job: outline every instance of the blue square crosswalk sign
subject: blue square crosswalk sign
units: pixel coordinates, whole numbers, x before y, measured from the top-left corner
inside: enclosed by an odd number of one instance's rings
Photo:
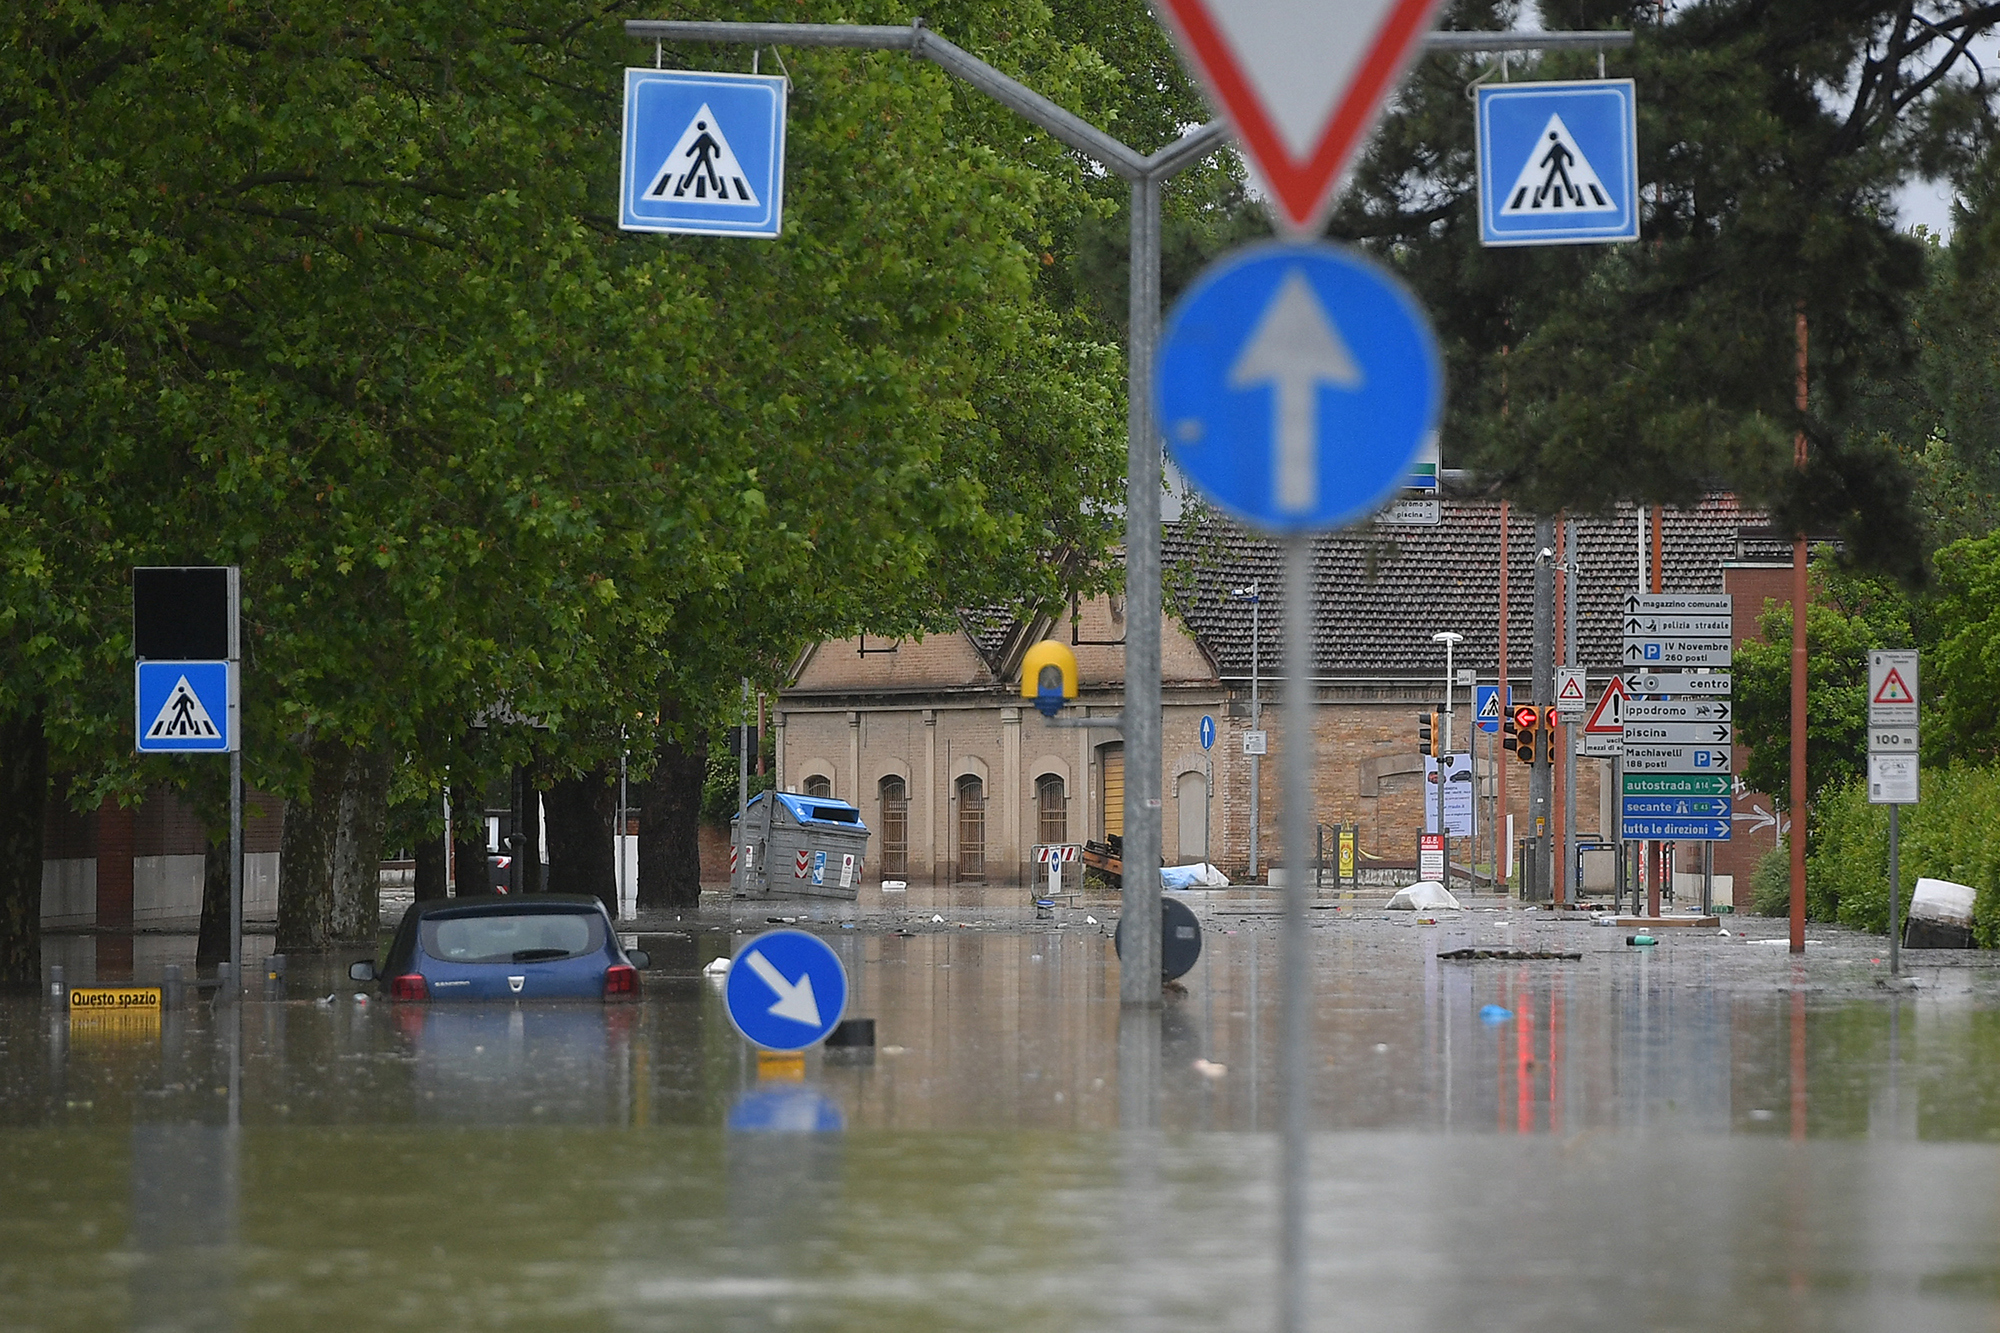
[[[754,75],[632,68],[627,70],[620,200],[620,227],[627,230],[764,238],[778,237],[781,225],[786,103],[786,79]]]
[[[1476,113],[1481,241],[1488,246],[1583,244],[1639,239],[1635,86],[1631,80],[1481,85],[1477,91]]]
[[[237,664],[227,661],[184,661],[152,660],[136,663],[136,748],[140,753],[227,752],[239,748]]]

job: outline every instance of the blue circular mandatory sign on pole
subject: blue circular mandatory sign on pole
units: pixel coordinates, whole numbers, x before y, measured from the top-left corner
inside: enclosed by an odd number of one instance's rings
[[[756,936],[737,951],[724,984],[725,1002],[731,1021],[743,1036],[757,1046],[774,1051],[799,1051],[825,1038],[840,1021],[847,1003],[848,985],[843,966],[831,948],[815,936],[799,930],[775,930]]]
[[[1216,736],[1216,724],[1212,715],[1205,715],[1200,719],[1199,735],[1201,747],[1205,750],[1212,749]]]
[[[1246,248],[1210,267],[1175,305],[1158,358],[1156,392],[1161,428],[1174,461],[1199,492],[1233,517],[1268,533],[1327,531],[1367,517],[1407,483],[1412,463],[1437,425],[1444,381],[1434,336],[1422,310],[1400,282],[1358,252],[1325,243],[1275,243]]]

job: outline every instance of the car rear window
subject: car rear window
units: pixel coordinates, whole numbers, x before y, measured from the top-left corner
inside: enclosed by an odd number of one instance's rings
[[[586,955],[604,947],[603,920],[590,913],[525,912],[516,914],[493,914],[425,920],[421,928],[424,953],[441,961],[465,963],[514,963],[571,958]]]

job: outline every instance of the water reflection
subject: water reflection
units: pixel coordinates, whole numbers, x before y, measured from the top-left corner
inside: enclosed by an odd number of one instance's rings
[[[832,935],[855,983],[851,1013],[878,1022],[873,1062],[808,1057],[779,1076],[750,1058],[699,969],[741,938],[724,929],[646,937],[665,967],[640,1005],[396,1006],[361,999],[295,959],[292,1002],[187,1007],[150,1031],[76,1028],[37,1002],[0,1001],[0,1230],[10,1326],[88,1328],[123,1322],[135,1328],[322,1328],[362,1323],[660,1328],[1268,1328],[1274,1252],[1277,938],[1264,922],[1218,914],[1187,991],[1158,1010],[1120,1011],[1108,939],[1086,928],[960,928]],[[1582,958],[1458,963],[1435,955],[1462,942],[1505,942],[1507,925],[1437,928],[1316,922],[1313,1287],[1326,1327],[1990,1327],[2000,1298],[2000,984],[1975,977],[1910,998],[1861,992],[1838,959],[1802,965],[1692,939],[1638,952],[1584,928],[1547,936]]]

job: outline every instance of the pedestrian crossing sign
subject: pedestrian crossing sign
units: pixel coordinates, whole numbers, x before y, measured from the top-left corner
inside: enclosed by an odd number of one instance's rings
[[[1635,89],[1632,80],[1488,84],[1478,87],[1476,108],[1481,240],[1487,246],[1511,246],[1602,243],[1638,239]]]
[[[774,238],[780,233],[787,81],[781,77],[636,68],[627,70],[624,133],[621,163],[621,228],[627,230],[764,238]]]
[[[142,753],[229,752],[240,748],[239,723],[239,694],[236,664],[226,661],[183,661],[151,660],[136,663],[136,750]]]

